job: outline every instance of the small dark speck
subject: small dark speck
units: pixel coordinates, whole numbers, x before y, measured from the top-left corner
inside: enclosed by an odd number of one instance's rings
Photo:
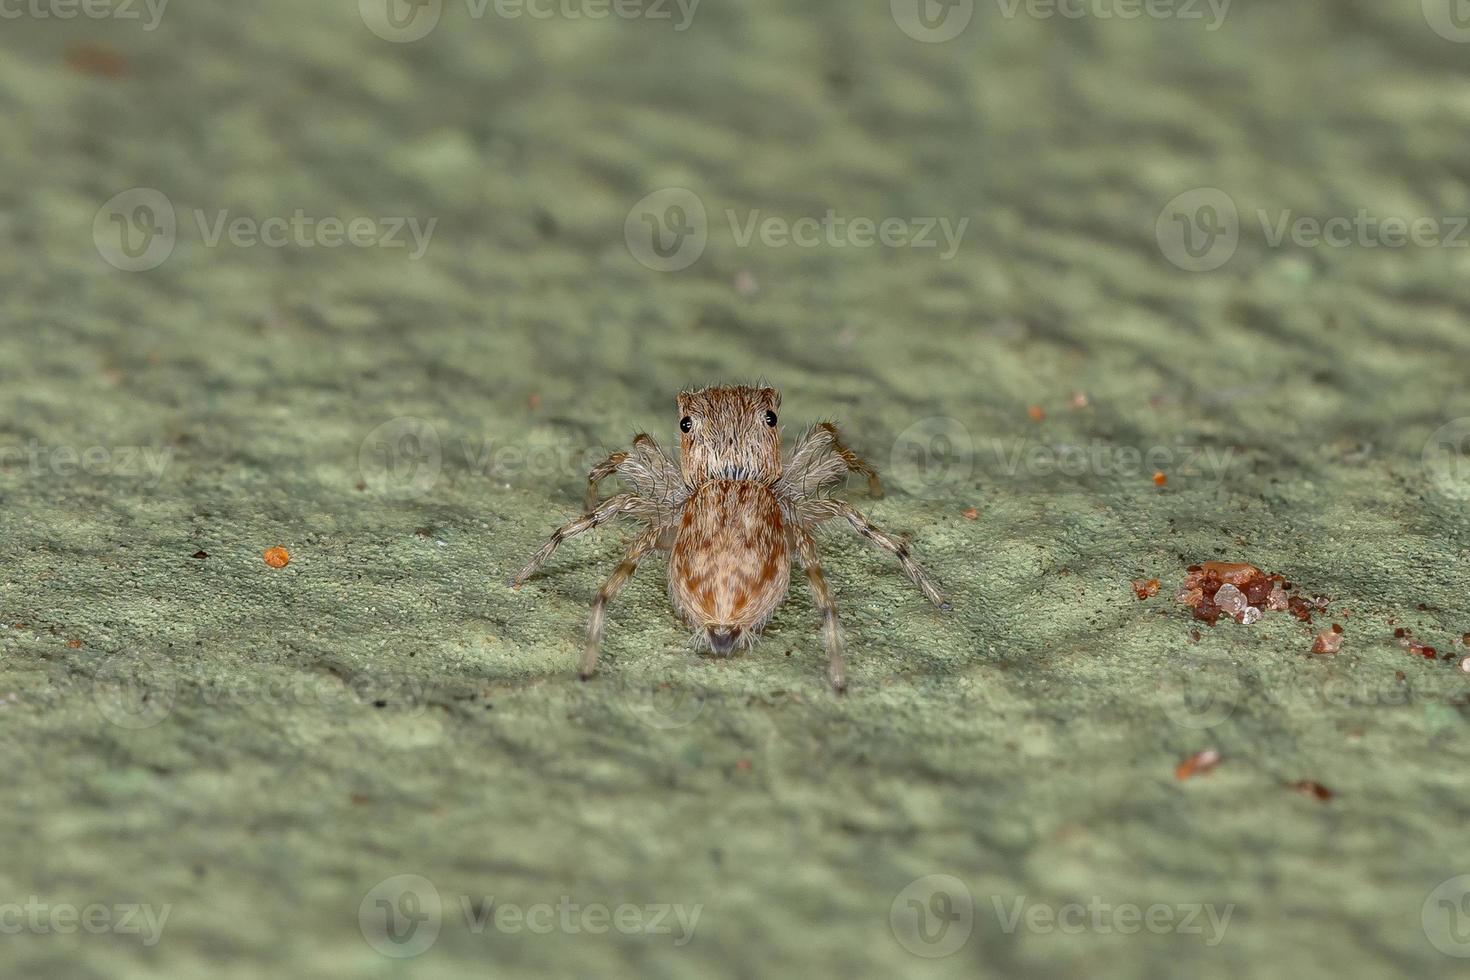
[[[208,553],[202,550],[199,550],[192,554],[192,559],[202,560],[210,557]]]
[[[387,700],[375,700],[373,703],[376,708],[384,708],[387,704]]]

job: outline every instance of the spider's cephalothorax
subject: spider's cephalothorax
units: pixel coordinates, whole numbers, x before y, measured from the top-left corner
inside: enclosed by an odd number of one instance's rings
[[[866,475],[872,495],[882,496],[874,469],[843,445],[834,426],[826,422],[807,428],[783,467],[778,426],[779,392],[769,387],[725,386],[686,392],[679,395],[680,463],[676,466],[645,433],[635,437],[632,451],[613,454],[589,474],[585,515],[559,528],[510,583],[517,588],[547,560],[561,541],[623,516],[645,525],[594,600],[581,673],[585,680],[595,669],[607,604],[632,575],[640,558],[655,548],[669,551],[669,593],[678,611],[701,642],[720,655],[750,643],[787,595],[793,554],[802,565],[821,614],[833,688],[846,687],[840,623],[819,561],[813,529],[836,517],[897,558],[909,577],[935,606],[950,608],[932,581],[913,559],[905,542],[884,533],[844,501],[826,495],[854,472]],[[628,490],[599,503],[596,485],[616,473]]]

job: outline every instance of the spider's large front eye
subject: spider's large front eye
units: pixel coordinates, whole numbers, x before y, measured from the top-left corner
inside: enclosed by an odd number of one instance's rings
[[[680,422],[680,428],[682,432],[687,433],[691,431],[693,426],[693,421],[691,416],[684,416]]]
[[[776,427],[778,420],[777,416],[774,411],[768,410],[764,413],[764,420],[767,425],[771,427]]]

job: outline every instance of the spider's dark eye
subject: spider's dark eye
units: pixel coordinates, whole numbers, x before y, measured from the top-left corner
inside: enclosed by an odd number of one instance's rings
[[[680,422],[680,428],[682,432],[687,433],[691,431],[693,426],[693,419],[689,416],[684,416]]]
[[[775,411],[767,410],[764,415],[764,420],[767,425],[773,427],[777,426],[778,419]]]

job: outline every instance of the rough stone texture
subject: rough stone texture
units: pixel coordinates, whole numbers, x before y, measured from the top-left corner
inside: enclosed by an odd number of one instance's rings
[[[1470,871],[1461,838],[1470,790],[1469,674],[1403,652],[1389,619],[1446,653],[1470,626],[1465,459],[1423,451],[1438,427],[1470,414],[1470,249],[1272,244],[1280,216],[1465,216],[1470,47],[1436,35],[1415,0],[1237,4],[1214,31],[1204,21],[1041,17],[982,1],[965,33],[943,45],[913,41],[881,2],[704,2],[684,32],[670,21],[474,18],[455,0],[425,40],[388,44],[368,30],[352,2],[170,5],[160,22],[19,17],[0,33],[0,446],[1,750],[6,773],[0,911],[39,903],[171,906],[160,940],[23,929],[0,942],[0,973],[19,976],[856,976],[1149,977],[1463,975],[1440,883]],[[620,553],[617,530],[570,543],[518,594],[504,580],[579,505],[584,467],[643,428],[673,440],[672,395],[686,383],[760,376],[784,388],[784,424],[832,415],[886,474],[891,494],[863,510],[911,541],[957,607],[935,613],[885,557],[838,530],[822,539],[849,638],[849,697],[830,696],[812,606],[799,588],[753,654],[718,663],[689,653],[652,559],[612,609],[601,677],[583,686],[573,676],[589,599]],[[1333,601],[1343,652],[1312,657],[1312,627],[1275,613],[1256,626],[1199,627],[1170,598],[1191,561],[1249,560]],[[403,249],[209,246],[193,215],[293,216],[439,219],[422,259]],[[970,219],[960,249],[741,247],[728,218],[823,216]],[[562,902],[703,907],[692,937],[476,929],[463,910]],[[140,185],[166,193],[180,220],[174,253],[152,272],[118,272],[99,257],[93,218],[113,194]],[[684,272],[653,272],[629,255],[623,222],[640,197],[666,186],[691,189],[708,209],[708,249]],[[1222,269],[1190,274],[1167,261],[1155,221],[1176,194],[1220,188],[1239,208],[1240,248]],[[403,873],[430,880],[444,904],[437,941],[415,959],[393,960],[369,945],[378,882]],[[915,957],[894,934],[929,875],[952,875],[973,903],[973,934],[947,959]],[[1025,908],[1233,906],[1227,926],[1128,933],[1115,915],[1006,927]],[[67,48],[88,40],[127,60],[119,78],[68,68]],[[1175,764],[1206,747],[1223,755],[1214,772],[1178,782]],[[166,454],[156,475],[126,459],[127,446]],[[1157,597],[1134,599],[1136,577],[1163,579]],[[1331,789],[1327,803],[1290,789],[1302,779]],[[274,544],[294,557],[278,571],[260,558]]]

